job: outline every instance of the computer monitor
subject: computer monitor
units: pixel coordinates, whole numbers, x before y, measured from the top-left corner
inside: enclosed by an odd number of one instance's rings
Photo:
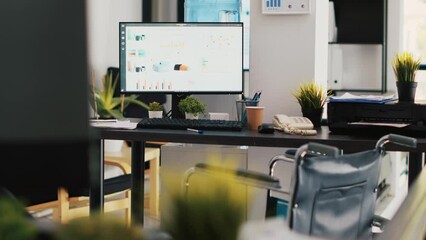
[[[167,23],[119,22],[120,38],[120,57],[121,93],[164,93],[173,94],[173,96],[195,94],[243,94],[243,23],[239,22],[227,23],[188,23]]]

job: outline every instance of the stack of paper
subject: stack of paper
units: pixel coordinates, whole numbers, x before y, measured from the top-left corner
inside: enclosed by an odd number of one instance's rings
[[[137,126],[137,122],[132,122],[129,120],[121,120],[113,119],[110,119],[106,120],[91,120],[90,122],[91,126],[95,127],[110,128],[130,129],[135,129]]]
[[[345,102],[366,103],[371,103],[382,104],[391,101],[396,100],[396,99],[393,94],[385,96],[381,95],[355,95],[350,93],[346,93],[341,96],[334,96],[329,98],[329,102]]]

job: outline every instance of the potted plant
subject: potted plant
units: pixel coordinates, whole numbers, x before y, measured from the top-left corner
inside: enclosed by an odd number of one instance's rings
[[[154,101],[150,103],[149,102],[148,115],[149,113],[149,118],[162,118],[164,106],[161,104],[155,101]]]
[[[181,100],[178,104],[178,109],[183,113],[185,113],[185,118],[188,119],[198,119],[200,113],[204,113],[206,108],[206,104],[204,104],[201,100],[191,95]]]
[[[321,124],[322,115],[325,103],[327,98],[327,94],[325,90],[319,85],[318,85],[314,81],[307,83],[303,83],[298,87],[297,91],[293,93],[294,96],[297,100],[301,107],[302,112],[303,116],[309,118],[315,127],[319,127]]]
[[[417,85],[417,83],[415,80],[416,73],[420,66],[420,58],[415,59],[412,53],[407,52],[397,53],[394,59],[392,65],[394,72],[396,76],[396,81],[398,96],[398,101],[410,102],[414,102]]]
[[[135,104],[147,109],[148,109],[148,105],[136,99],[139,96],[135,95],[126,96],[122,95],[119,97],[114,96],[115,90],[118,80],[119,75],[117,74],[113,80],[113,76],[112,72],[108,72],[102,79],[102,88],[100,89],[96,88],[94,82],[91,90],[91,98],[89,101],[95,113],[97,119],[120,119],[124,118],[123,113],[124,109],[130,104]],[[121,150],[124,143],[124,140],[120,140],[107,139],[105,142],[105,151],[112,152],[116,152]]]
[[[111,118],[120,119],[124,117],[123,114],[124,109],[130,104],[135,104],[140,106],[148,110],[148,105],[136,99],[139,96],[135,95],[126,96],[122,95],[119,97],[114,96],[115,89],[118,81],[118,75],[113,79],[112,73],[110,72],[102,77],[102,89],[97,89],[93,83],[91,94],[91,98],[89,101],[96,114],[96,118],[107,119]]]

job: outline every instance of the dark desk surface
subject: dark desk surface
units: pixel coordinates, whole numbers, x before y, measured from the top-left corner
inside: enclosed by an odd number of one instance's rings
[[[208,144],[231,145],[264,146],[262,147],[298,147],[308,142],[313,141],[320,143],[332,145],[337,147],[343,149],[345,153],[355,152],[373,149],[377,141],[382,136],[355,136],[334,134],[329,131],[327,126],[323,126],[319,130],[316,136],[310,136],[290,135],[277,131],[273,134],[261,134],[254,131],[244,130],[240,132],[218,131],[205,131],[201,134],[196,133],[183,130],[144,129],[125,130],[119,129],[105,129],[101,131],[101,139],[120,139],[132,141],[150,141],[169,142],[192,143]],[[417,150],[421,152],[426,152],[426,138],[418,138],[418,144]],[[389,150],[408,151],[413,149],[407,148],[390,144],[385,147]]]
[[[374,149],[377,142],[381,136],[358,136],[335,134],[331,133],[327,126],[322,126],[318,131],[317,135],[313,136],[288,135],[277,131],[273,134],[261,134],[254,131],[244,130],[240,132],[220,131],[205,131],[201,134],[183,130],[145,129],[132,129],[132,130],[104,128],[98,131],[100,139],[118,139],[132,141],[132,183],[132,214],[133,218],[136,222],[143,223],[143,204],[139,203],[143,200],[143,191],[144,172],[143,170],[145,141],[167,142],[192,143],[204,144],[235,145],[290,148],[298,147],[311,141],[335,146],[343,150],[344,154]],[[385,145],[386,150],[392,151],[405,151],[410,152],[409,171],[409,182],[412,182],[420,172],[422,168],[422,152],[426,152],[426,138],[417,138],[418,142],[417,149],[414,150],[409,148],[392,144]],[[93,177],[100,179],[93,183],[93,196],[103,196],[102,185],[103,174]],[[91,209],[96,210],[99,206],[103,207],[103,198],[91,199]],[[101,160],[97,163],[102,165],[103,155],[101,152]],[[102,166],[97,166],[101,173],[103,172]]]

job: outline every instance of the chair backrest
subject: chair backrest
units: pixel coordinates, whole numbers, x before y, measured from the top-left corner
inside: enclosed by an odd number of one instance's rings
[[[6,34],[0,47],[1,59],[0,116],[0,151],[2,155],[0,170],[0,184],[18,197],[30,203],[44,202],[49,195],[55,198],[58,187],[89,186],[89,145],[91,141],[88,118],[88,85],[86,39],[86,1],[82,0],[71,1],[65,0],[43,0],[37,1],[15,0],[13,1],[0,1],[0,25]],[[40,188],[46,191],[45,195],[36,194]]]
[[[322,237],[340,239],[362,239],[371,237],[371,224],[373,219],[380,168],[381,153],[378,149],[351,154],[334,156],[308,156],[296,158],[295,170],[292,182],[288,224],[295,231],[305,234]]]

